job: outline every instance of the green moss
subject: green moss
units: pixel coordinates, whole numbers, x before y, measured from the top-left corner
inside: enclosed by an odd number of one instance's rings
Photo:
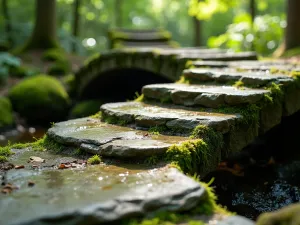
[[[172,165],[178,168],[184,172],[184,173],[188,173],[192,174],[198,172],[200,167],[204,166],[202,167],[208,166],[208,155],[210,154],[208,145],[201,139],[198,139],[194,140],[190,140],[180,143],[182,144],[173,145],[169,147],[166,153],[166,159],[171,162]]]
[[[99,164],[101,163],[101,159],[99,155],[95,155],[91,157],[90,157],[87,162],[92,165]]]
[[[195,68],[194,63],[193,62],[195,61],[189,60],[188,59],[185,65],[185,68],[188,69]]]
[[[233,85],[233,86],[238,88],[243,87],[244,87],[244,83],[241,81],[240,80],[236,81]]]
[[[5,127],[12,126],[14,124],[14,120],[13,116],[12,107],[11,103],[9,99],[4,97],[0,97],[0,129],[4,129]]]
[[[64,75],[68,74],[71,70],[70,65],[68,61],[58,61],[56,62],[48,68],[47,74],[48,73],[50,75],[58,76],[60,75]]]
[[[1,147],[0,148],[0,157],[2,161],[7,161],[8,157],[12,155],[14,153],[10,150],[13,149],[20,149],[31,148],[35,151],[44,151],[45,149],[50,150],[57,152],[59,152],[63,150],[64,148],[63,146],[55,142],[47,136],[45,134],[44,137],[40,139],[38,139],[34,142],[28,143],[24,143],[8,144],[7,146]]]
[[[274,212],[266,213],[261,214],[257,220],[257,225],[293,225],[300,224],[300,217],[299,213],[300,209],[300,204],[292,204],[288,206]]]
[[[116,116],[104,115],[102,114],[101,120],[105,122],[110,124],[114,124],[118,125],[123,126],[129,123],[127,122],[129,121],[127,121]]]
[[[179,80],[177,81],[176,82],[176,83],[183,84],[190,84],[190,80],[185,77],[186,76],[181,76]]]
[[[197,125],[199,126],[195,127],[191,134],[190,138],[194,139],[198,138],[202,138],[208,145],[211,150],[209,151],[213,151],[222,148],[224,144],[223,141],[223,137],[221,133],[219,132],[217,132],[211,128],[208,127],[204,125]]]
[[[160,134],[165,132],[169,129],[164,125],[159,125],[151,127],[148,129],[148,131],[149,133],[155,135],[160,135]]]
[[[84,101],[77,104],[72,108],[70,115],[71,118],[76,118],[85,117],[94,114],[98,113],[102,104],[102,102],[97,100],[90,100],[88,101]]]
[[[56,121],[60,120],[65,119],[69,105],[69,97],[64,88],[59,81],[52,77],[45,75],[39,75],[27,78],[12,88],[9,93],[9,97],[15,110],[22,116],[24,117],[31,123],[37,124],[38,123],[48,123],[52,121]]]
[[[300,55],[300,48],[293,48],[295,49],[291,49],[286,51],[282,54],[282,57],[288,57],[286,58],[296,56]]]
[[[43,51],[42,58],[43,60],[48,61],[54,62],[61,61],[66,61],[66,55],[64,51],[62,49],[58,48],[53,48],[49,49],[44,52]]]
[[[91,117],[89,118],[97,119],[101,119],[102,117],[102,112],[100,111],[95,114],[88,117]]]
[[[160,158],[156,155],[155,155],[148,157],[145,161],[144,163],[148,165],[156,165],[158,163],[159,159]]]
[[[0,163],[6,162],[7,161],[7,157],[5,156],[0,156]]]

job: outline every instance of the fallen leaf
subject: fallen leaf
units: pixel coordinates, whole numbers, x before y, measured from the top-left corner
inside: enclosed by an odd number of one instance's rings
[[[108,190],[112,189],[112,186],[110,185],[106,186],[104,186],[100,189],[104,190]]]
[[[17,165],[16,164],[15,169],[22,169],[26,167],[23,165]]]
[[[36,184],[32,181],[28,181],[28,186],[30,187],[32,187]]]
[[[59,169],[65,169],[66,168],[65,164],[60,164],[58,168]]]

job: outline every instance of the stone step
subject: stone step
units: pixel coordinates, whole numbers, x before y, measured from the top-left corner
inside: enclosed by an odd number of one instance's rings
[[[53,127],[48,130],[47,135],[55,141],[64,145],[76,147],[84,150],[90,153],[108,157],[131,158],[143,158],[151,156],[163,154],[171,145],[180,143],[187,140],[187,137],[176,136],[156,135],[152,135],[145,131],[140,131],[125,127],[117,126],[101,122],[97,120],[89,118],[80,118],[82,119],[71,120],[64,122],[56,123]]]
[[[238,71],[234,69],[213,69],[197,68],[188,69],[184,70],[183,75],[186,79],[190,81],[190,83],[209,82],[213,82],[226,83],[231,82],[242,81],[246,85],[256,86],[258,87],[267,85],[273,82],[279,83],[283,83],[292,81],[294,80],[286,75],[271,74],[264,72],[242,71]]]
[[[135,164],[107,163],[103,160],[101,164],[92,166],[77,158],[49,151],[35,151],[27,149],[16,150],[16,155],[8,162],[14,165],[26,165],[23,169],[12,169],[5,172],[0,170],[0,177],[4,176],[7,181],[18,188],[9,194],[0,193],[0,224],[5,225],[61,224],[82,224],[86,225],[103,224],[121,224],[120,220],[137,216],[144,217],[162,210],[178,213],[191,210],[196,207],[209,201],[206,190],[197,182],[173,168],[164,167],[153,169],[148,166]],[[46,162],[39,164],[39,169],[32,169],[33,164],[26,162],[33,156],[41,157]],[[72,168],[58,169],[63,162],[66,166],[72,164]],[[32,186],[27,185],[30,180]]]
[[[148,104],[140,102],[126,102],[122,103],[111,103],[102,105],[101,108],[103,118],[114,118],[120,120],[128,124],[133,124],[137,127],[144,127],[148,128],[158,126],[163,126],[171,130],[180,131],[190,131],[199,125],[205,125],[223,133],[227,133],[230,129],[231,126],[235,124],[236,120],[241,118],[241,116],[237,114],[228,114],[214,113],[193,108],[168,104]]]
[[[207,67],[212,68],[224,68],[228,67],[233,68],[240,70],[261,71],[269,71],[275,73],[282,71],[300,71],[300,66],[299,64],[283,61],[265,61],[249,60],[241,61],[232,61],[228,62],[222,61],[191,61],[190,65],[199,68]]]
[[[188,106],[201,106],[213,108],[218,108],[221,106],[234,106],[244,104],[250,104],[255,103],[262,99],[265,94],[269,93],[269,90],[255,89],[251,89],[245,88],[241,89],[231,86],[202,85],[177,84],[171,83],[173,84],[159,84],[147,85],[143,87],[142,92],[146,99],[154,99],[160,101],[170,101],[176,104]]]

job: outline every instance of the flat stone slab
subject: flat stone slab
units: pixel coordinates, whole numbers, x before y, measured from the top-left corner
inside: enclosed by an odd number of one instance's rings
[[[77,147],[93,154],[97,154],[110,157],[131,158],[147,157],[162,154],[173,144],[179,144],[187,139],[184,137],[160,135],[152,135],[145,131],[140,131],[129,128],[104,123],[99,120],[88,118],[83,118],[79,119],[71,120],[64,122],[56,123],[53,127],[48,130],[47,135],[55,141],[65,145]]]
[[[182,105],[191,106],[199,105],[200,106],[215,108],[226,105],[234,106],[242,104],[250,104],[255,103],[263,98],[264,94],[268,93],[270,91],[259,89],[251,89],[245,88],[241,89],[231,86],[202,85],[177,84],[171,83],[173,84],[159,84],[147,85],[143,87],[142,91],[145,97],[151,99],[161,100],[165,99],[172,100],[173,103]]]
[[[36,154],[46,160],[46,164],[49,160],[57,159],[62,156],[44,152],[43,153],[31,151],[21,150],[25,152],[15,160],[10,161],[14,164],[21,163],[25,164],[25,169],[12,169],[6,172],[0,170],[0,177],[4,175],[7,182],[18,188],[7,194],[0,193],[0,224],[11,225],[64,225],[68,224],[77,225],[90,225],[107,223],[134,216],[144,216],[162,209],[173,212],[177,212],[189,210],[207,200],[207,195],[205,189],[197,182],[173,168],[169,168],[165,167],[157,169],[152,169],[140,168],[136,165],[120,165],[120,166],[101,164],[82,168],[64,169],[53,168],[33,169],[27,164],[27,160],[32,154]],[[29,181],[34,185],[29,185]]]
[[[214,81],[218,82],[223,83],[238,81],[242,81],[245,85],[264,86],[272,82],[277,82],[284,83],[293,81],[293,79],[285,75],[280,75],[272,74],[264,72],[257,71],[257,72],[253,71],[247,72],[249,71],[237,71],[233,69],[211,69],[195,68],[184,70],[183,75],[187,78],[196,81],[201,82]]]
[[[125,102],[123,103],[115,103],[105,104],[101,106],[102,116],[111,116],[116,117],[125,121],[128,123],[134,123],[138,126],[144,127],[165,126],[170,129],[177,130],[185,130],[190,131],[198,125],[206,125],[215,129],[223,133],[230,131],[230,126],[235,124],[235,121],[241,117],[240,115],[226,114],[222,114],[203,111],[199,111],[198,109],[180,106],[177,107],[173,105],[162,104],[152,105],[140,102]]]

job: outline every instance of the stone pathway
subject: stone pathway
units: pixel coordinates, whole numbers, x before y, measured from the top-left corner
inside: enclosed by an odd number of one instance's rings
[[[66,220],[76,224],[91,225],[119,220],[126,217],[145,216],[163,209],[168,211],[177,212],[187,211],[208,201],[207,191],[201,185],[168,165],[170,159],[165,156],[171,152],[172,164],[191,174],[196,172],[202,176],[218,167],[218,164],[232,153],[239,152],[259,135],[264,133],[281,122],[282,118],[300,110],[300,90],[297,78],[286,73],[272,74],[266,68],[274,63],[246,61],[222,63],[211,61],[201,63],[198,61],[193,64],[198,67],[208,66],[213,68],[192,68],[183,71],[183,79],[173,84],[154,84],[143,87],[143,101],[102,104],[98,118],[84,118],[57,123],[47,131],[48,138],[57,144],[70,148],[73,153],[76,149],[104,157],[104,163],[97,166],[59,170],[51,168],[36,171],[27,167],[21,172],[12,169],[7,172],[7,179],[21,188],[0,200],[0,220],[14,224],[64,224]],[[244,57],[253,53],[203,53],[202,59],[209,59],[213,56],[217,59],[230,60]],[[206,224],[254,224],[239,217],[229,217],[224,215],[214,222],[205,219]],[[88,64],[76,75],[78,79],[84,71],[91,70],[89,79],[102,70],[97,63],[101,59],[96,59]],[[133,165],[145,160],[153,163],[153,168],[143,168],[137,171],[122,167],[122,163],[130,161]],[[186,52],[177,50],[164,50],[163,54],[174,54],[180,59],[186,57],[193,58],[193,48]],[[33,179],[37,186],[34,192],[28,190],[23,177]],[[105,158],[117,160],[117,165],[110,165]],[[296,66],[280,64],[286,68],[296,68]],[[114,60],[127,60],[126,56]],[[20,212],[21,216],[16,216],[15,212]],[[194,56],[199,56],[198,49]],[[169,75],[180,79],[177,75]],[[244,66],[251,66],[247,70]],[[238,64],[244,69],[239,69]]]

